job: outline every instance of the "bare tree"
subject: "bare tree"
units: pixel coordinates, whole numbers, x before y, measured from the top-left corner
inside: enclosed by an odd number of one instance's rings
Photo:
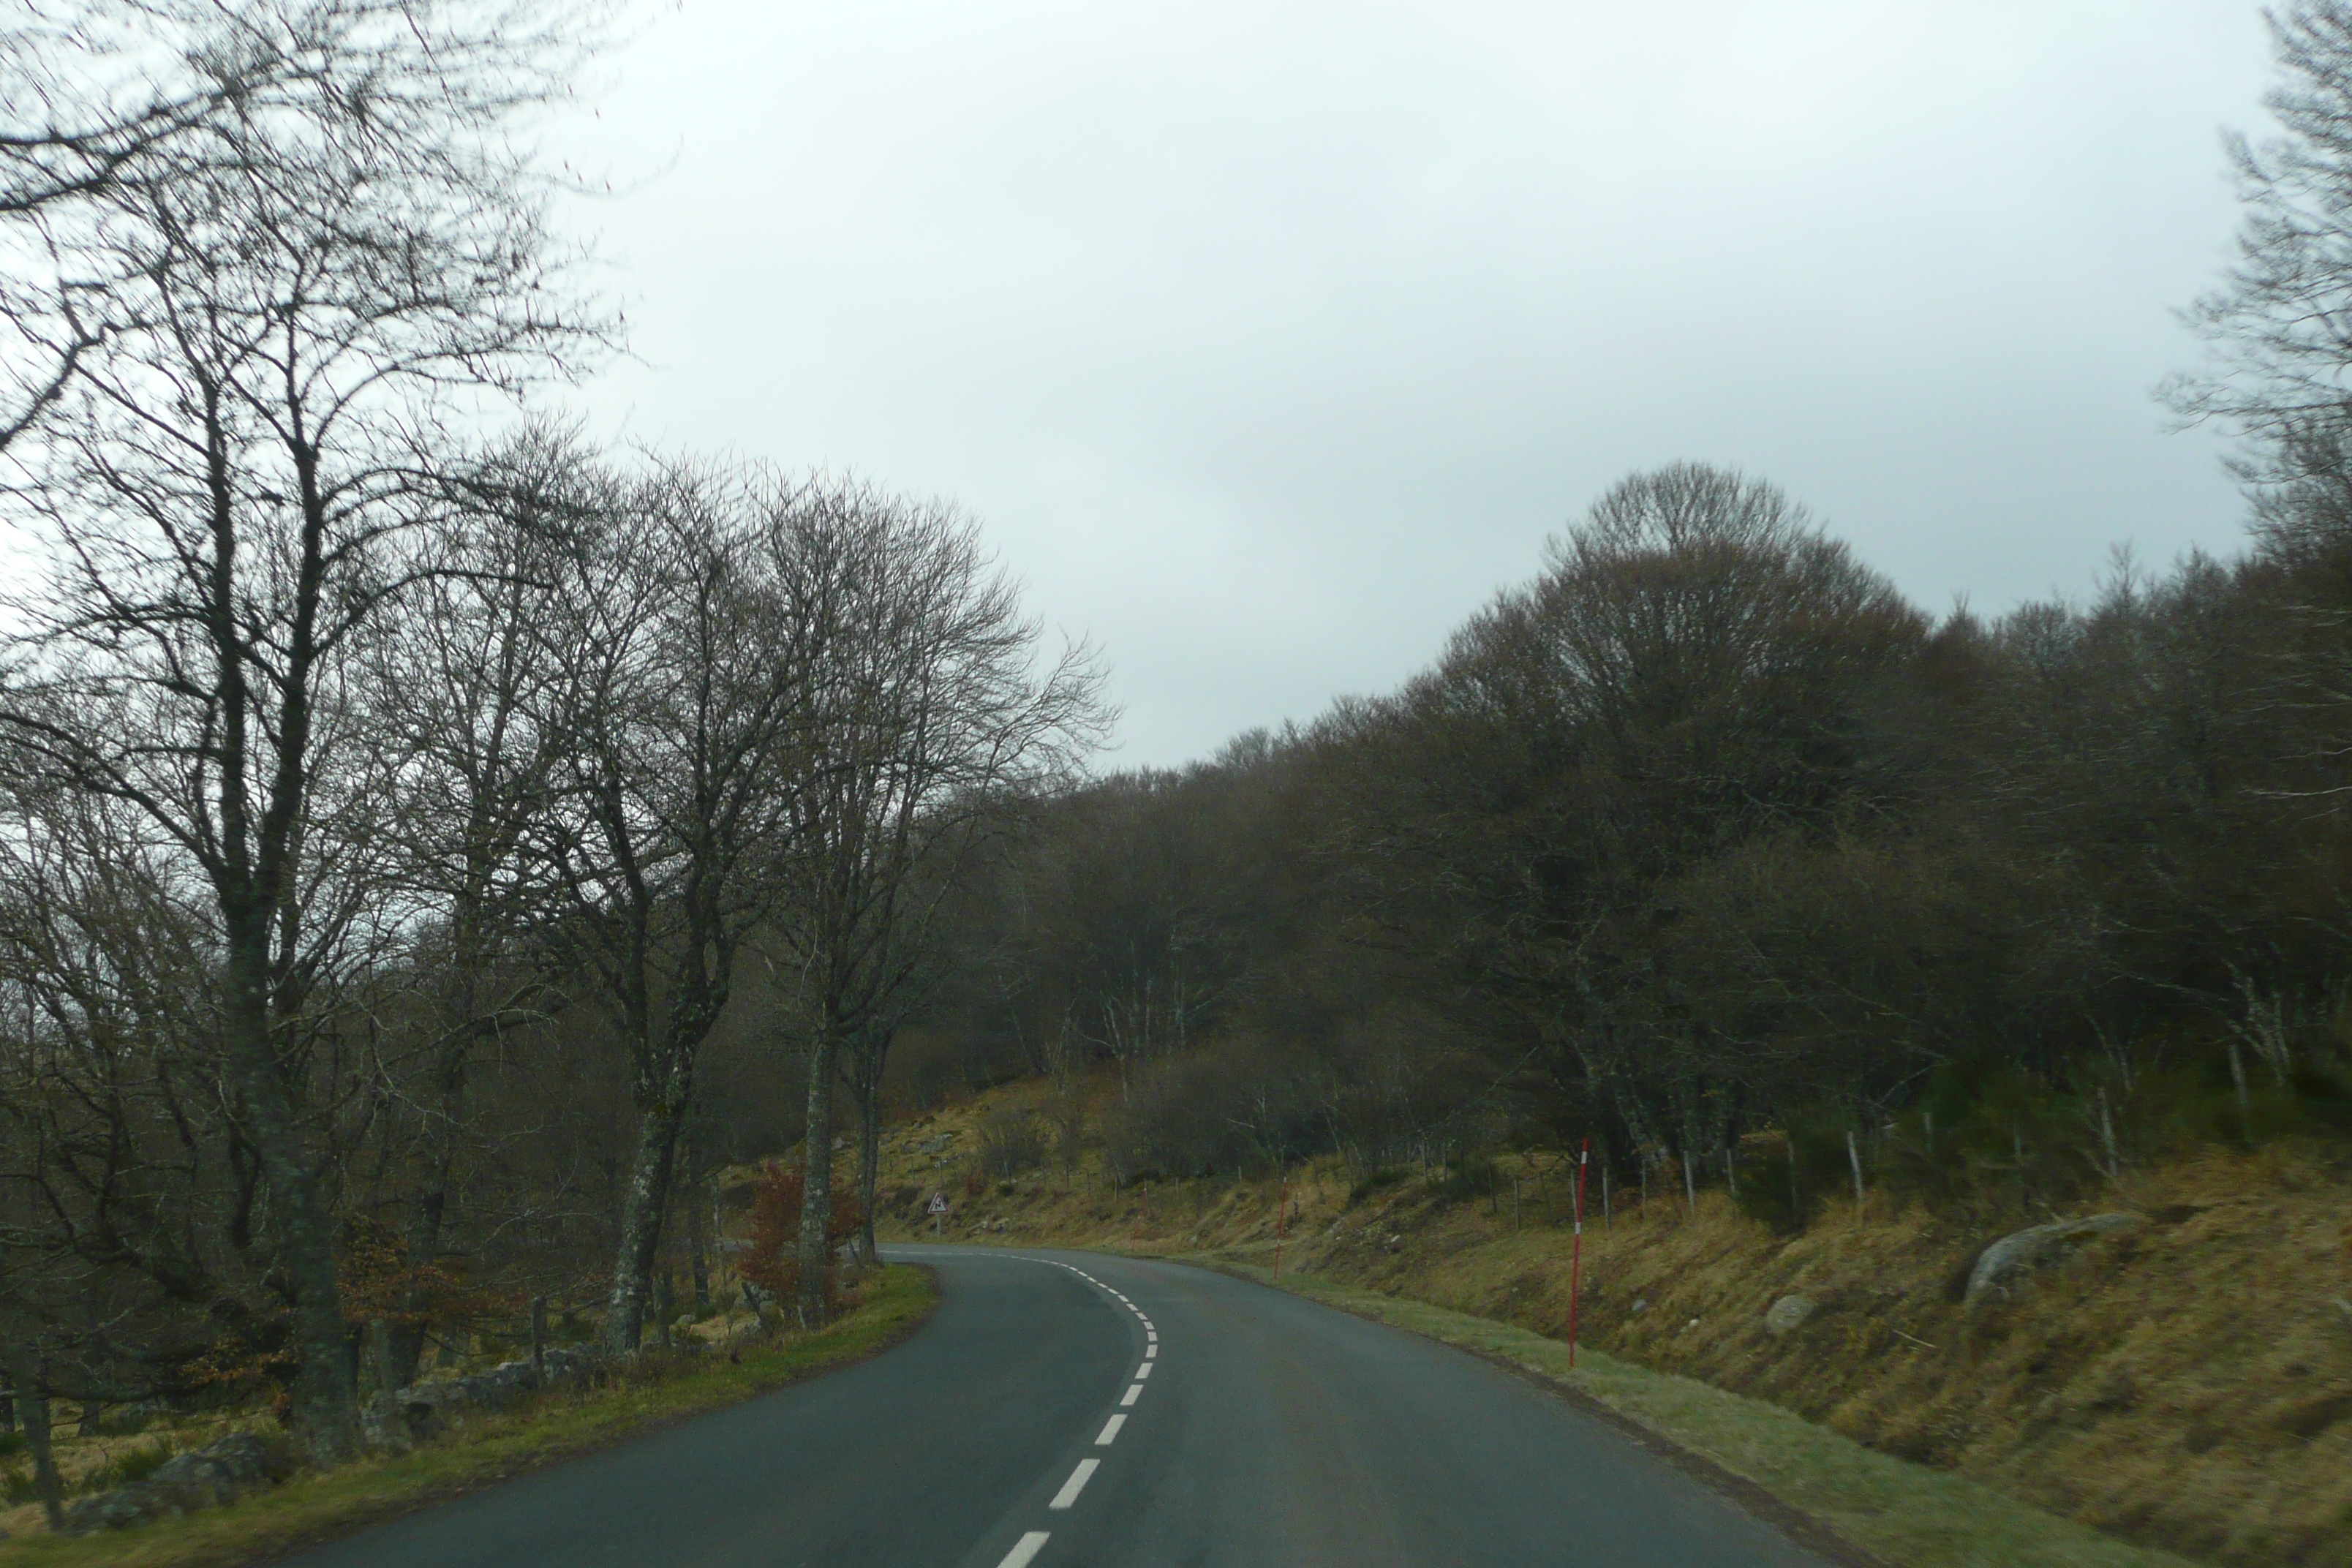
[[[631,1063],[636,1122],[604,1333],[615,1352],[636,1348],[699,1049],[730,1000],[740,943],[772,910],[797,829],[786,754],[810,729],[808,693],[818,631],[776,580],[761,543],[762,520],[785,503],[766,478],[671,468],[640,482],[613,481],[604,522],[561,589],[567,614],[549,619],[550,654],[559,670],[545,724],[564,739],[558,807],[544,828],[546,853],[570,898],[572,947],[596,979]]]
[[[832,1098],[837,1068],[848,1054],[861,1104],[860,1178],[869,1217],[881,1071],[901,1004],[955,862],[986,828],[1005,793],[1052,787],[1099,741],[1109,718],[1091,649],[1075,645],[1040,664],[1040,627],[1021,614],[1018,587],[986,557],[974,525],[946,507],[911,503],[853,483],[808,486],[769,532],[779,577],[817,633],[809,742],[795,753],[793,898],[778,928],[799,986],[810,1058],[798,1304],[804,1321],[822,1319],[832,1196]]]
[[[19,335],[19,353],[10,356],[15,386],[0,407],[0,450],[24,433],[70,382],[83,356],[102,342],[104,310],[89,308],[100,279],[67,268],[50,242],[68,206],[103,202],[122,181],[142,178],[156,163],[206,156],[206,122],[229,111],[233,100],[275,95],[291,61],[276,52],[248,50],[203,62],[189,58],[185,47],[195,34],[216,31],[221,16],[206,7],[140,0],[27,0],[0,30],[0,311]]]
[[[541,639],[566,584],[563,563],[598,498],[582,489],[585,459],[568,437],[534,428],[452,479],[457,517],[417,557],[425,576],[364,641],[361,663],[372,767],[382,770],[395,827],[386,835],[387,896],[414,936],[417,981],[429,989],[419,1047],[427,1098],[407,1110],[416,1129],[415,1177],[401,1242],[412,1275],[431,1268],[447,1214],[466,1131],[466,1098],[471,1063],[483,1046],[552,1016],[564,1001],[542,955],[523,951],[530,927],[549,915],[553,892],[533,840],[551,805],[563,737],[544,723],[554,669]],[[387,1332],[387,1379],[395,1386],[412,1379],[424,1342],[422,1290],[412,1285]]]
[[[2352,6],[2342,0],[2298,0],[2265,16],[2282,79],[2264,99],[2284,134],[2259,142],[2231,132],[2224,146],[2243,211],[2234,267],[2185,313],[2210,345],[2205,365],[2168,380],[2161,395],[2184,418],[2217,421],[2245,441],[2236,467],[2272,526],[2321,519],[2339,539],[2352,522],[2352,403],[2343,374],[2352,360]]]
[[[446,421],[480,389],[507,394],[596,348],[603,328],[566,283],[569,254],[546,227],[544,195],[513,138],[521,111],[560,91],[579,48],[541,13],[416,0],[189,6],[209,25],[184,40],[189,68],[221,84],[243,79],[256,56],[291,62],[283,90],[205,117],[192,133],[120,163],[89,199],[39,209],[40,244],[69,287],[51,303],[94,339],[11,450],[10,510],[54,552],[51,582],[14,606],[23,626],[4,721],[10,742],[81,786],[135,803],[200,872],[215,903],[226,977],[220,1037],[238,1101],[239,1129],[265,1171],[271,1233],[295,1298],[302,1365],[296,1406],[312,1453],[331,1459],[353,1443],[353,1398],[330,1219],[298,1122],[285,1029],[305,1005],[311,868],[339,848],[319,790],[324,749],[359,628],[431,565],[415,557],[416,534],[437,516],[428,475]],[[12,297],[20,333],[51,332],[24,296]]]

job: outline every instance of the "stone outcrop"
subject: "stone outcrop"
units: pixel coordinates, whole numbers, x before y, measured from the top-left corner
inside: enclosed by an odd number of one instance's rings
[[[1783,1336],[1799,1327],[1814,1313],[1815,1304],[1811,1299],[1801,1294],[1789,1294],[1777,1299],[1765,1312],[1764,1322],[1765,1329],[1776,1337]]]
[[[1988,1300],[2008,1300],[2030,1284],[2035,1271],[2068,1258],[2084,1241],[2143,1224],[2143,1216],[2130,1212],[2115,1212],[2031,1227],[2000,1238],[1982,1249],[1969,1270],[1963,1299],[1971,1307]]]
[[[293,1470],[293,1462],[284,1450],[250,1433],[235,1433],[168,1460],[146,1479],[75,1502],[67,1510],[63,1528],[66,1533],[82,1534],[123,1528],[219,1505],[274,1484]]]

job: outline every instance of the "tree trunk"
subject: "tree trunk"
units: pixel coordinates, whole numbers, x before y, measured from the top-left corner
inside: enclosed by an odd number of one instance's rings
[[[404,1244],[407,1267],[413,1271],[429,1265],[436,1257],[456,1160],[458,1123],[463,1109],[467,1044],[453,1046],[440,1065],[438,1112],[428,1131],[426,1175],[411,1215]],[[399,1318],[388,1323],[384,1372],[386,1388],[406,1387],[415,1381],[427,1331],[422,1314],[426,1302],[424,1291],[412,1283],[402,1294]]]
[[[811,1051],[804,1142],[804,1183],[799,1241],[799,1275],[796,1304],[803,1327],[814,1328],[824,1321],[826,1273],[831,1260],[828,1233],[832,1199],[832,1092],[839,1045],[829,1026],[819,1031]]]
[[[709,1262],[709,1214],[705,1183],[691,1182],[686,1202],[693,1306],[698,1312],[707,1312],[711,1307]]]
[[[605,1349],[614,1355],[627,1355],[639,1348],[647,1305],[652,1266],[658,1247],[676,1146],[676,1122],[665,1106],[642,1110],[631,1174],[623,1200],[619,1237],[604,1332]]]
[[[63,1523],[62,1492],[51,1447],[47,1396],[38,1359],[28,1347],[14,1343],[8,1347],[8,1373],[16,1388],[16,1402],[33,1463],[35,1483],[53,1532]]]
[[[240,1094],[242,1128],[263,1164],[279,1264],[294,1298],[299,1367],[292,1393],[295,1420],[310,1459],[323,1465],[336,1463],[356,1452],[357,1426],[351,1346],[341,1300],[331,1217],[302,1150],[293,1108],[270,1035],[267,915],[249,915],[229,921],[231,984],[223,1033],[225,1049]]]
[[[878,1168],[879,1115],[879,1068],[876,1063],[869,1071],[861,1066],[859,1088],[859,1159],[860,1247],[863,1258],[869,1263],[878,1263],[878,1249],[875,1235],[875,1217]]]

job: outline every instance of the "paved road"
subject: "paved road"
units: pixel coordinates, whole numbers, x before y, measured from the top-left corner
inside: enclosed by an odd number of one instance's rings
[[[1822,1562],[1675,1467],[1544,1392],[1460,1352],[1261,1287],[1177,1265],[1078,1254],[904,1247],[885,1250],[937,1268],[945,1297],[935,1318],[905,1344],[872,1361],[419,1514],[288,1561],[310,1568],[1822,1568]]]

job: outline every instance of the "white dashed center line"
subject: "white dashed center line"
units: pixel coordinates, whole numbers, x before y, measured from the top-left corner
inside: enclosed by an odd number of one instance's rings
[[[1127,1409],[1137,1405],[1159,1355],[1159,1335],[1152,1321],[1131,1299],[1080,1268],[1053,1259],[1039,1259],[1050,1262],[1104,1291],[1133,1313],[1147,1338],[1142,1359],[1118,1402],[1119,1409],[1109,1415],[1093,1444],[1100,1448],[1112,1446],[1128,1419]],[[1097,1458],[1081,1459],[1048,1503],[1049,1510],[1061,1511],[1071,1510],[1103,1461]],[[998,1563],[998,1568],[1029,1568],[1050,1538],[1050,1531],[1034,1531],[1024,1533]]]
[[[1100,1465],[1100,1460],[1090,1458],[1079,1461],[1073,1472],[1048,1505],[1051,1510],[1063,1510],[1071,1508],[1087,1483]]]
[[[1001,1562],[998,1568],[1027,1568],[1048,1540],[1050,1533],[1043,1531],[1031,1531],[1024,1534]]]

